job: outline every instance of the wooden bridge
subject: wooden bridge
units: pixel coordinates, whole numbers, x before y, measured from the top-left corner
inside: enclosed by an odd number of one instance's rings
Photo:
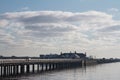
[[[76,67],[81,67],[79,66],[85,65],[85,61],[80,59],[29,59],[31,60],[27,59],[18,59],[20,60],[16,59],[15,60],[13,59],[9,59],[11,60],[5,59],[7,60],[1,60],[0,63],[0,77],[16,76],[18,75],[32,73],[41,72],[50,70],[61,69]]]

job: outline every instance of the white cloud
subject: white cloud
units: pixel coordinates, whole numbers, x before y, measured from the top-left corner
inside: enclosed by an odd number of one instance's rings
[[[10,45],[18,47],[22,46],[23,47],[36,47],[36,46],[40,47],[44,50],[45,49],[51,50],[60,49],[64,51],[67,50],[79,50],[79,48],[90,50],[96,49],[95,50],[97,51],[98,49],[96,48],[101,48],[104,46],[108,47],[111,46],[115,45],[119,45],[120,38],[118,38],[120,35],[119,36],[120,28],[119,30],[120,21],[114,20],[112,15],[108,14],[104,12],[93,11],[83,12],[79,13],[81,12],[74,13],[72,12],[54,11],[24,11],[22,12],[11,12],[5,13],[0,15],[0,38],[0,43],[4,44],[5,45]]]
[[[110,9],[109,10],[109,11],[116,12],[118,12],[120,10],[116,8],[112,8]]]

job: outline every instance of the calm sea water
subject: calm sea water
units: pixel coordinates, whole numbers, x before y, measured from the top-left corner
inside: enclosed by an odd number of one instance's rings
[[[120,80],[120,64],[119,62],[117,63],[101,64],[100,65],[88,66],[85,68],[86,67],[82,68],[70,69],[57,71],[47,72],[41,74],[37,74],[25,76],[20,77],[16,79],[17,78],[13,79],[9,79],[12,80]]]

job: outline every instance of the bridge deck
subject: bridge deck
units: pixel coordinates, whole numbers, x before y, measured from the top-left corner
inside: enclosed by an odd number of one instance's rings
[[[56,63],[69,62],[78,62],[83,60],[79,59],[7,59],[5,60],[0,60],[0,65],[7,64],[5,65],[10,64],[29,64],[42,63]]]

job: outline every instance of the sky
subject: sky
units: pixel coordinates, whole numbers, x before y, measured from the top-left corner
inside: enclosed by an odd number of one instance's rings
[[[60,52],[76,52],[74,51],[81,52],[86,52],[88,56],[92,55],[94,57],[107,57],[120,58],[120,5],[120,0],[114,0],[116,1],[110,0],[0,0],[0,55],[7,56],[38,56],[41,54],[51,54],[49,53],[56,54],[60,54]]]

